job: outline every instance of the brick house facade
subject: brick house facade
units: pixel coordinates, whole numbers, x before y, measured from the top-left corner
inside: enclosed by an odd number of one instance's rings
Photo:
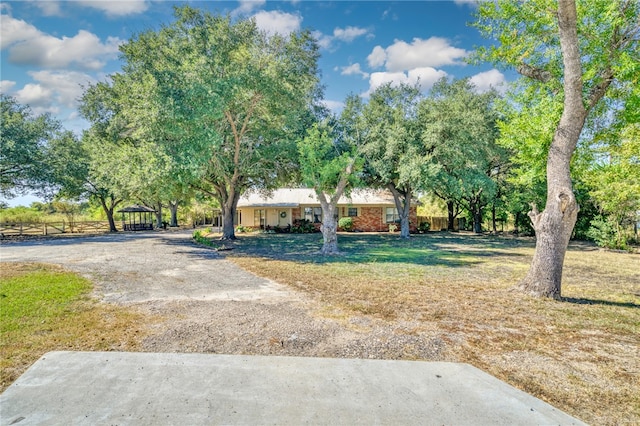
[[[283,188],[274,191],[266,196],[258,193],[245,194],[238,202],[236,224],[256,229],[263,229],[267,226],[273,227],[277,226],[284,227],[292,225],[299,219],[306,219],[319,227],[322,221],[322,214],[320,204],[317,200],[313,190],[304,188]],[[398,216],[393,197],[390,192],[382,190],[354,190],[349,197],[342,197],[338,203],[338,217],[352,217],[354,231],[365,232],[389,232],[389,225],[395,224],[399,230]],[[410,232],[415,232],[417,228],[417,205],[412,205],[410,211]]]

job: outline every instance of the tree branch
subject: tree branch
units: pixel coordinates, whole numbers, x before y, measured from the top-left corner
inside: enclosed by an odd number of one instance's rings
[[[515,68],[517,72],[522,75],[544,83],[548,82],[551,78],[551,73],[545,70],[534,67],[525,63],[522,63]]]

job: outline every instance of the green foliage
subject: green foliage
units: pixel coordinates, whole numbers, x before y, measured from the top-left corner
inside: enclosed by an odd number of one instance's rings
[[[514,0],[502,0],[494,2],[480,2],[474,25],[488,38],[500,42],[489,47],[479,47],[471,60],[477,62],[489,61],[501,68],[513,68],[525,77],[516,83],[501,106],[502,118],[499,123],[500,133],[499,143],[511,151],[514,166],[509,180],[518,201],[512,204],[511,213],[522,216],[522,197],[539,205],[545,202],[544,188],[547,184],[547,157],[551,142],[563,112],[565,73],[560,44],[556,0],[533,0],[525,2]],[[582,208],[575,231],[576,236],[584,236],[594,213],[594,200],[602,212],[608,214],[625,209],[626,199],[638,198],[633,189],[634,173],[617,173],[613,171],[620,166],[602,166],[602,157],[611,154],[615,157],[614,140],[620,140],[620,131],[628,125],[639,121],[640,92],[638,78],[640,74],[640,39],[638,31],[639,2],[632,0],[592,0],[577,2],[577,31],[580,53],[583,105],[587,114],[586,122],[571,163],[571,174],[576,187],[576,196]],[[620,187],[621,191],[611,191],[612,187]],[[619,204],[614,208],[610,203]]]
[[[297,233],[301,234],[318,232],[318,231],[312,222],[307,219],[296,219],[291,229],[291,233]]]
[[[430,165],[422,175],[423,187],[431,191],[445,201],[464,205],[477,219],[481,219],[482,209],[497,196],[508,165],[508,152],[496,144],[497,133],[496,122],[497,116],[493,106],[497,96],[494,91],[478,94],[468,79],[457,80],[452,82],[442,79],[435,84],[429,96],[419,104],[419,119],[422,127],[421,138],[430,156]]]
[[[235,229],[236,232],[241,233],[251,232],[254,230],[250,227],[247,227],[242,225],[238,225]]]
[[[425,233],[429,231],[430,229],[430,223],[428,222],[421,222],[417,227],[417,231],[420,233]]]
[[[351,217],[341,217],[338,222],[338,226],[344,231],[349,232],[353,231],[353,218]]]
[[[34,116],[29,107],[21,105],[13,98],[0,94],[1,117],[0,122],[0,195],[11,197],[29,190],[44,194],[49,179],[45,165],[47,144],[61,125],[46,115]]]
[[[0,211],[0,222],[19,223],[40,223],[44,221],[45,214],[41,211],[32,208],[21,206],[9,208]]]
[[[216,197],[227,218],[233,216],[239,195],[250,186],[273,188],[296,169],[297,157],[295,142],[303,133],[311,107],[319,94],[317,61],[318,47],[308,31],[296,32],[284,37],[277,35],[270,36],[259,30],[253,20],[235,20],[184,6],[175,9],[175,21],[157,31],[144,31],[121,47],[125,64],[122,74],[113,76],[116,106],[110,109],[116,114],[110,125],[116,129],[124,128],[133,139],[151,141],[172,158],[171,175],[208,194]],[[233,238],[233,225],[226,222],[222,237]]]
[[[214,247],[215,245],[213,241],[203,235],[202,231],[199,230],[195,230],[193,234],[193,238],[197,243],[205,245],[210,247]]]
[[[332,194],[343,179],[348,187],[357,185],[358,179],[356,171],[361,168],[362,161],[356,158],[356,147],[343,142],[347,141],[340,140],[334,129],[325,124],[314,124],[307,132],[306,136],[297,142],[301,172],[303,183],[317,190]]]
[[[591,221],[591,226],[587,232],[587,236],[594,241],[595,241],[598,246],[611,249],[617,249],[628,250],[629,248],[626,237],[620,230],[619,224],[610,218],[599,216]]]

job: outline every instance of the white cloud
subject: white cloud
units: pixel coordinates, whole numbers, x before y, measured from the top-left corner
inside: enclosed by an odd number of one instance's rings
[[[11,90],[15,85],[16,83],[15,81],[7,80],[1,80],[0,83],[0,93],[5,94],[9,94]]]
[[[329,49],[331,45],[333,38],[332,36],[326,35],[319,31],[312,31],[312,35],[316,40],[318,44],[318,46],[322,49]]]
[[[422,91],[426,90],[432,87],[434,83],[443,77],[447,76],[446,72],[441,70],[437,70],[431,67],[422,67],[412,69],[407,72],[403,71],[391,72],[375,72],[370,75],[369,84],[369,89],[362,96],[367,97],[377,88],[389,82],[392,86],[397,86],[401,84],[415,85],[417,84]]]
[[[340,101],[328,100],[323,100],[322,103],[330,110],[335,113],[339,113],[344,107],[345,105],[344,103]]]
[[[28,73],[36,83],[31,83],[27,84],[21,89],[16,91],[14,95],[21,104],[29,104],[36,114],[47,112],[58,113],[62,107],[67,108],[76,108],[79,100],[83,93],[83,87],[96,82],[92,77],[84,73],[72,71],[32,71]]]
[[[50,101],[53,94],[51,90],[42,86],[43,85],[28,83],[21,89],[15,92],[15,97],[21,105],[29,105],[33,111],[38,113],[43,112],[51,112],[55,113],[59,111],[59,108],[53,106]]]
[[[386,53],[385,49],[380,46],[375,46],[371,53],[368,55],[367,60],[370,67],[375,68],[382,66],[386,60]]]
[[[317,31],[312,32],[312,34],[317,41],[319,46],[323,49],[330,50],[334,41],[340,41],[349,43],[361,36],[367,36],[368,39],[375,37],[369,30],[364,28],[349,26],[343,28],[335,27],[331,36]]]
[[[376,46],[368,57],[369,64],[373,67],[378,67],[384,64],[387,71],[395,72],[422,67],[436,67],[446,65],[457,65],[461,64],[460,59],[464,58],[468,53],[467,51],[450,45],[447,39],[439,37],[432,37],[425,40],[418,38],[414,38],[410,44],[402,40],[397,40],[391,45],[386,48],[380,46]]]
[[[334,38],[342,41],[349,42],[353,41],[357,37],[368,34],[370,32],[366,29],[357,27],[350,26],[345,27],[347,28],[342,28],[336,27],[333,32]]]
[[[341,75],[359,75],[363,77],[361,78],[365,78],[369,77],[369,73],[362,71],[359,63],[354,63],[354,64],[344,67],[342,67]]]
[[[454,0],[454,3],[459,6],[463,6],[467,5],[472,6],[477,6],[478,4],[481,0]]]
[[[266,4],[266,0],[239,0],[239,6],[231,12],[232,16],[242,15],[246,15],[261,7]]]
[[[506,91],[507,86],[505,77],[500,71],[493,69],[488,71],[479,73],[475,75],[470,78],[470,82],[474,84],[476,92],[481,93],[487,92],[492,88],[496,89],[498,92],[503,93]]]
[[[60,1],[46,1],[36,0],[31,2],[40,9],[44,16],[63,16],[60,6]]]
[[[105,1],[87,0],[82,0],[77,2],[78,4],[86,7],[90,7],[105,12],[107,15],[112,17],[129,15],[141,13],[148,9],[148,4],[146,0]]]
[[[0,16],[0,46],[3,50],[7,47],[15,43],[24,41],[39,37],[43,35],[38,29],[22,20],[15,19],[5,13]]]
[[[276,11],[261,11],[253,16],[258,27],[269,34],[278,34],[286,36],[292,32],[299,30],[302,22],[302,16]]]
[[[9,47],[9,62],[25,65],[33,65],[47,68],[60,69],[70,67],[77,67],[83,69],[96,70],[102,68],[107,60],[117,57],[118,47],[122,42],[119,38],[109,37],[104,44],[95,34],[81,29],[76,36],[58,38],[44,33],[22,20],[15,19],[7,15],[1,15],[1,27],[2,49]]]

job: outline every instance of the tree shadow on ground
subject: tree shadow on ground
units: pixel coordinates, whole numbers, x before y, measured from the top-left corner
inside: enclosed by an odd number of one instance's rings
[[[398,234],[386,234],[342,233],[338,235],[340,255],[323,255],[319,253],[322,246],[322,236],[318,234],[261,234],[239,235],[236,241],[218,243],[235,248],[229,255],[238,256],[258,257],[273,260],[283,260],[304,263],[326,264],[333,263],[405,263],[418,265],[456,267],[470,266],[482,263],[490,258],[523,257],[527,255],[512,250],[526,245],[512,239],[503,239],[493,237],[444,233],[435,233],[415,235],[408,239],[401,239]]]
[[[603,300],[596,299],[564,297],[561,299],[563,302],[582,305],[596,305],[611,306],[629,308],[637,309],[640,308],[640,304],[638,304],[631,302],[619,302]]]

